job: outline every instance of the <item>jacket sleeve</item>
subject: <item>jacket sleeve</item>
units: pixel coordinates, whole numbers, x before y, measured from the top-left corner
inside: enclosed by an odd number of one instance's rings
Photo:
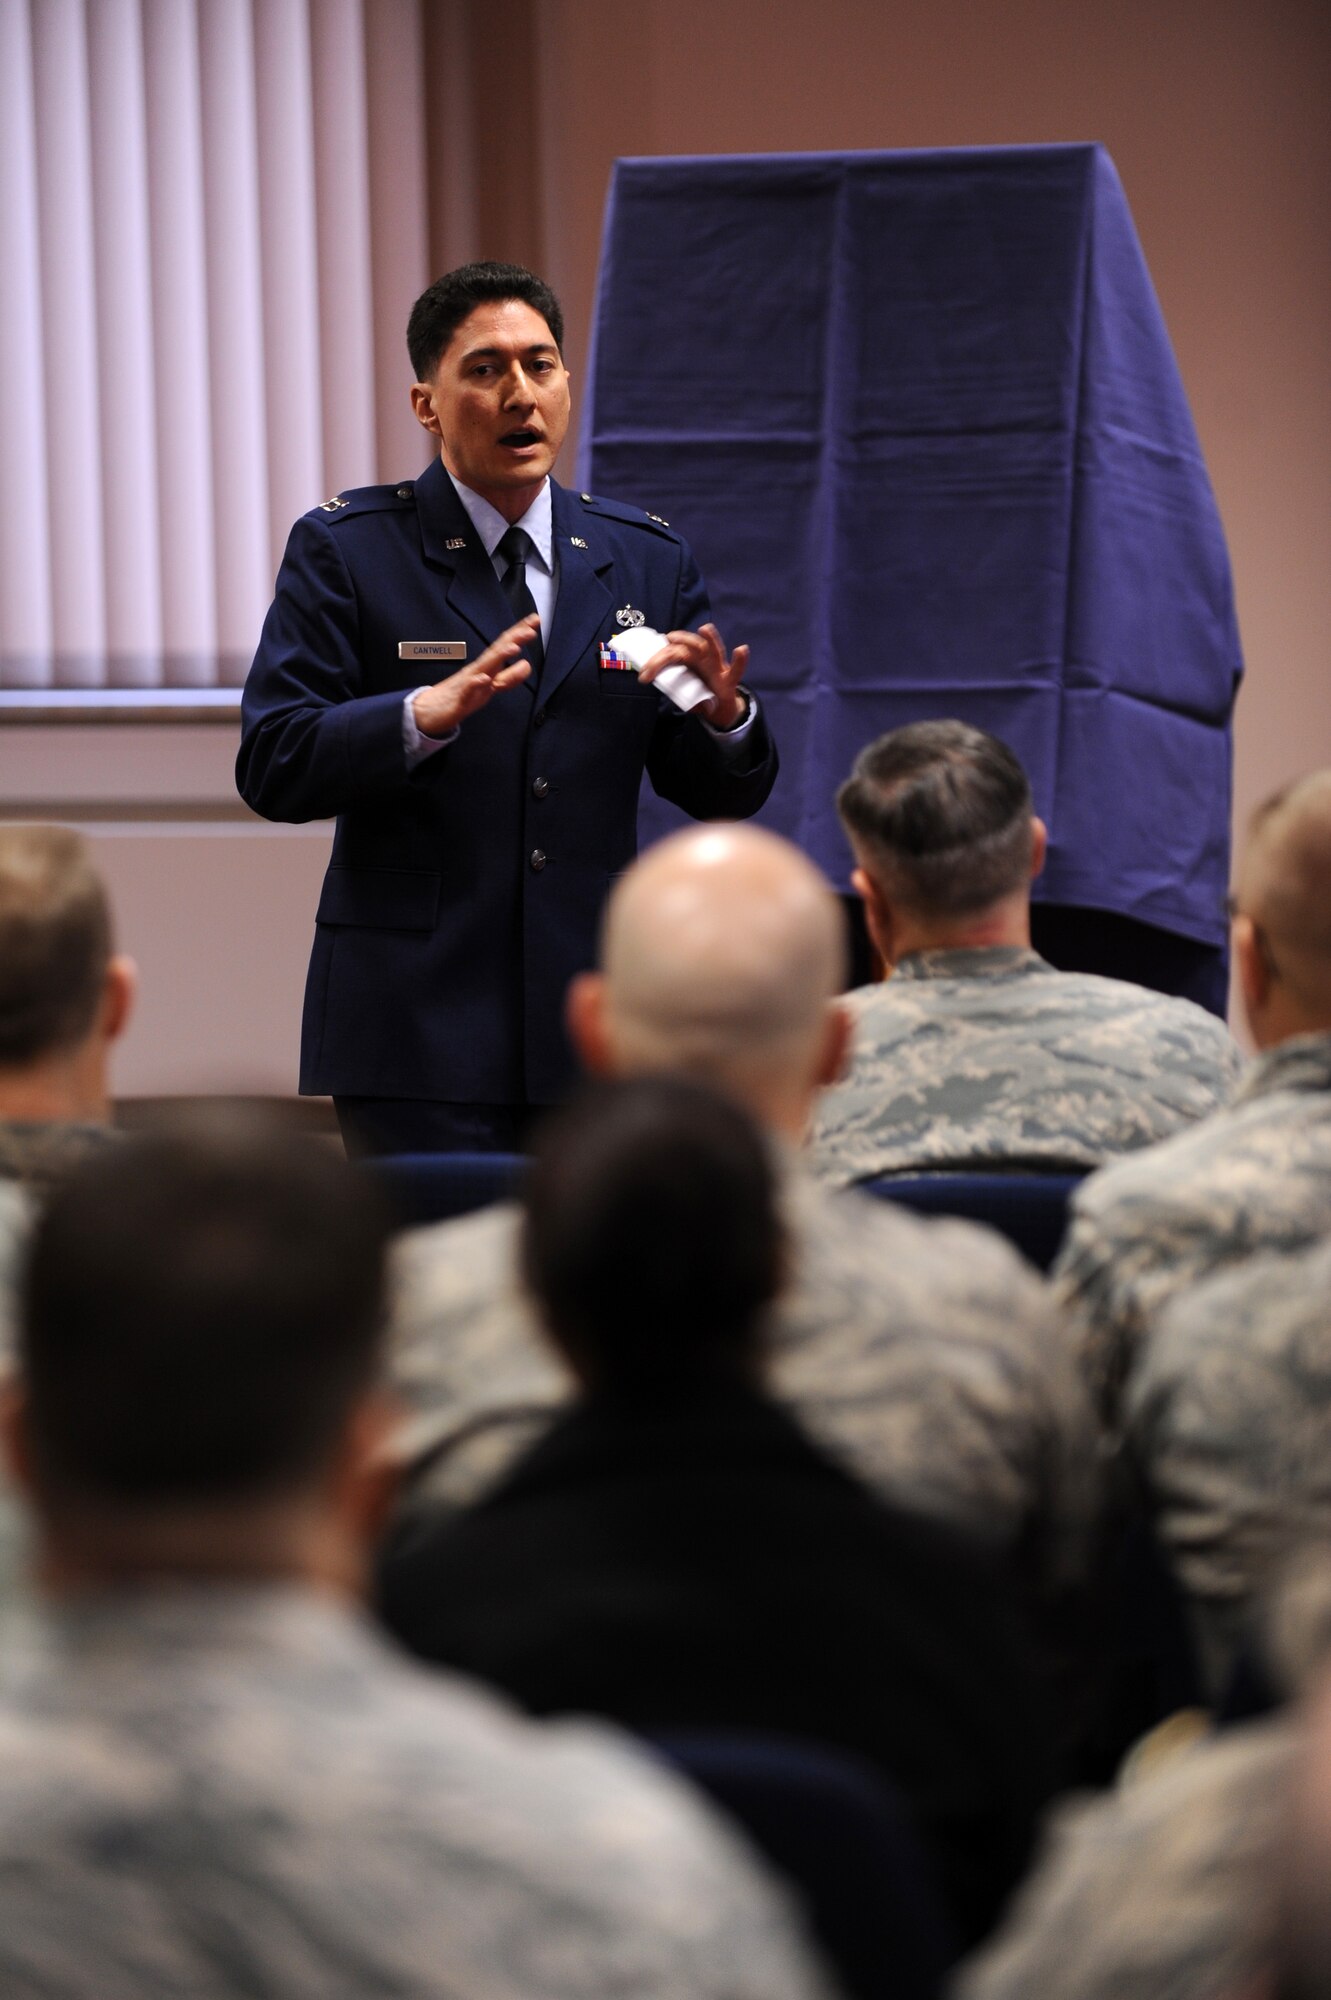
[[[769,796],[778,771],[778,753],[760,706],[741,745],[727,745],[724,735],[711,730],[695,715],[685,716],[663,703],[663,712],[655,728],[647,756],[647,770],[656,793],[698,819],[744,819],[757,812]],[[666,629],[696,628],[710,616],[706,587],[690,548],[679,543],[680,562],[673,608]]]
[[[402,690],[364,695],[357,597],[333,532],[307,516],[294,525],[279,573],[275,595],[244,690],[236,782],[242,799],[257,813],[272,820],[301,821],[334,816],[351,804],[409,783],[402,729]]]

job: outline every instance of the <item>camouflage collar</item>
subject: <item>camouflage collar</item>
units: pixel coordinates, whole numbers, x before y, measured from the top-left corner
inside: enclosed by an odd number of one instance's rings
[[[18,1182],[44,1196],[59,1177],[90,1154],[117,1140],[112,1127],[88,1122],[0,1119],[0,1178]]]
[[[1293,1037],[1257,1057],[1235,1095],[1234,1102],[1240,1103],[1284,1091],[1295,1092],[1331,1091],[1331,1031]]]
[[[300,1580],[202,1580],[182,1578],[93,1587],[29,1607],[20,1625],[23,1643],[16,1645],[7,1684],[24,1671],[38,1671],[58,1660],[93,1667],[127,1655],[148,1654],[164,1666],[169,1657],[179,1662],[192,1655],[254,1657],[347,1667],[375,1651],[375,1634],[362,1614],[319,1586]]]
[[[1055,971],[1038,953],[1027,947],[985,947],[926,950],[910,953],[897,963],[892,975],[893,979],[919,980],[956,978],[965,979],[992,979],[1025,977]]]

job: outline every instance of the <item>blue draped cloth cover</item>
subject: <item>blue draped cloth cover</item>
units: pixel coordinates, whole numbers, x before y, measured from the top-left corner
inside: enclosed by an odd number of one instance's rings
[[[1241,665],[1226,544],[1177,367],[1119,178],[1103,148],[1073,145],[1016,149],[620,160],[608,196],[579,465],[580,485],[659,512],[687,535],[703,567],[723,634],[752,644],[752,674],[780,744],[783,774],[763,818],[799,843],[841,885],[849,864],[832,797],[863,743],[906,720],[953,713],[995,732],[1022,757],[1052,838],[1040,892],[1049,902],[1111,910],[1209,944],[1224,941],[1231,781],[1230,719]],[[670,809],[646,799],[644,839],[675,823]]]

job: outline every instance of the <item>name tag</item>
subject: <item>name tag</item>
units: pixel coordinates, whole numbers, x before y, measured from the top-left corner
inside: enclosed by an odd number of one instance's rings
[[[467,642],[463,640],[438,640],[434,641],[400,641],[398,645],[398,658],[403,661],[426,660],[465,661],[467,654]]]

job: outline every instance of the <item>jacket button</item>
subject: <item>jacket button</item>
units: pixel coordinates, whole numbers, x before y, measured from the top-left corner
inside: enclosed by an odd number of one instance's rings
[[[530,855],[530,866],[533,872],[540,872],[546,866],[547,856],[543,850],[535,848]]]
[[[542,776],[538,776],[533,780],[531,788],[533,797],[539,800],[546,798],[550,788],[548,780]]]
[[[543,707],[537,709],[533,717],[533,726],[540,727],[546,719],[546,711]]]

